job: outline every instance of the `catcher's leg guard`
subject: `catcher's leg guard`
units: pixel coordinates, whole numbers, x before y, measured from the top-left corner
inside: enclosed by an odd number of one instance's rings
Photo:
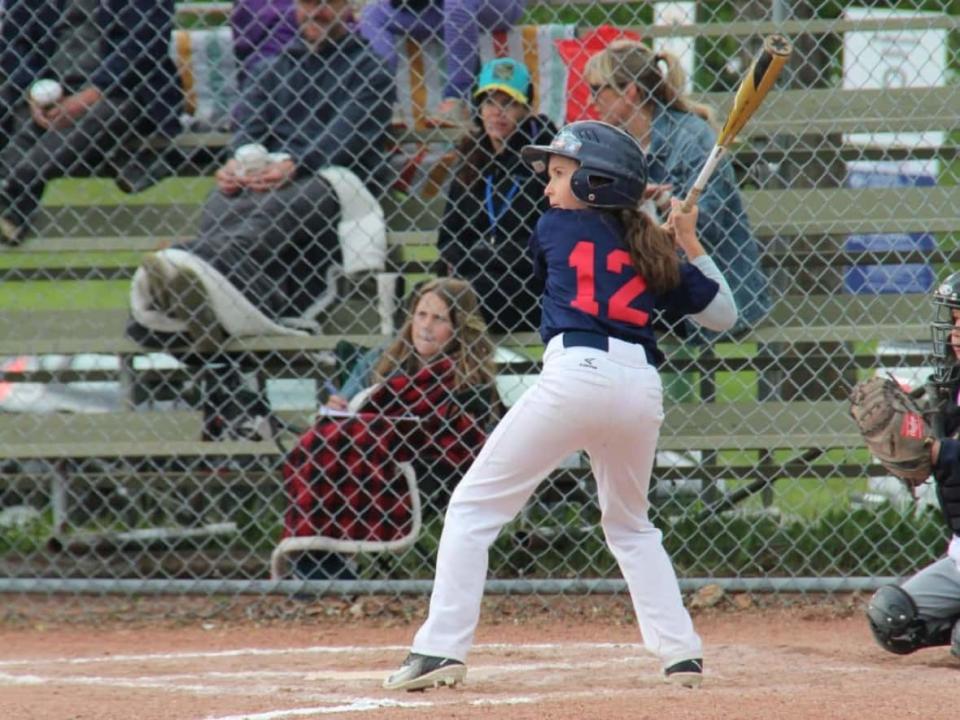
[[[880,588],[871,599],[866,613],[872,633],[880,646],[894,654],[909,654],[921,648],[950,644],[950,621],[927,621],[919,617],[916,604],[912,597],[899,586],[889,585]]]
[[[951,641],[951,647],[950,651],[953,656],[960,658],[960,620],[957,620],[954,624],[952,629],[950,641]]]

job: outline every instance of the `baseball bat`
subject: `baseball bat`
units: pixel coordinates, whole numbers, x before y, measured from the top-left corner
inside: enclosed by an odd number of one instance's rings
[[[774,83],[790,56],[792,49],[790,41],[782,35],[774,34],[765,38],[762,49],[752,62],[736,93],[733,104],[713,148],[682,205],[683,212],[687,212],[695,205],[707,182],[721,160],[725,156],[737,135],[758,108]]]

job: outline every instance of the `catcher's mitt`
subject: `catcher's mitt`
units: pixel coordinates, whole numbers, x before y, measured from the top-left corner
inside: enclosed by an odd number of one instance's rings
[[[857,425],[867,447],[888,471],[905,482],[909,488],[924,483],[932,473],[930,446],[934,439],[932,430],[924,416],[927,411],[918,400],[906,392],[891,378],[875,377],[855,385],[850,396],[850,413]]]

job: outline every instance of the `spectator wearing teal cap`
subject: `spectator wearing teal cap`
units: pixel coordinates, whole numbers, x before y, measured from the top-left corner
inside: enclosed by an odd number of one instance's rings
[[[548,144],[557,130],[549,119],[533,111],[533,85],[527,66],[510,58],[501,58],[486,63],[481,69],[473,90],[473,110],[480,126],[458,144],[458,164],[449,188],[438,239],[443,271],[470,281],[480,299],[482,314],[493,332],[530,331],[539,327],[539,292],[526,251],[529,239],[540,215],[546,208],[543,179],[521,161],[520,150],[526,144]]]

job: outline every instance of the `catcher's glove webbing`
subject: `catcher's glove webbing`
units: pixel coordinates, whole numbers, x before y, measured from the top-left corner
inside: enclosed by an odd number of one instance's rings
[[[867,447],[888,471],[902,480],[911,488],[926,481],[932,473],[930,446],[933,441],[933,432],[924,416],[926,411],[917,400],[902,389],[892,378],[875,377],[855,385],[850,396],[850,413],[856,423]]]

